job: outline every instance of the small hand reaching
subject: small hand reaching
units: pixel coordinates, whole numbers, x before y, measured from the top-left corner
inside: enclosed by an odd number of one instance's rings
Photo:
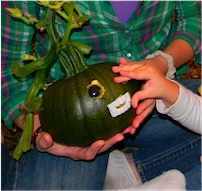
[[[137,129],[138,127],[150,113],[151,113],[155,106],[155,100],[162,97],[162,100],[168,108],[172,103],[174,103],[177,98],[176,94],[168,94],[168,88],[170,92],[178,91],[178,86],[174,83],[167,79],[164,74],[155,64],[155,59],[149,59],[139,62],[130,62],[124,59],[125,58],[120,58],[119,61],[120,65],[112,67],[112,71],[121,75],[114,78],[115,83],[120,83],[128,81],[133,79],[138,80],[143,80],[144,82],[142,86],[141,90],[137,91],[132,97],[132,105],[136,110],[136,116],[133,121],[132,126]]]

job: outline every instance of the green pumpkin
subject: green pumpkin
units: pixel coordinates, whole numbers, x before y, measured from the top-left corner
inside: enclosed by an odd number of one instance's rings
[[[141,85],[140,81],[131,81],[121,84],[114,83],[114,78],[116,75],[111,70],[113,63],[102,63],[93,65],[81,72],[69,78],[63,78],[52,84],[46,91],[43,96],[43,101],[40,110],[40,119],[43,130],[50,133],[55,141],[61,144],[76,146],[85,146],[89,145],[95,141],[101,139],[106,140],[108,139],[117,133],[122,131],[130,125],[135,116],[135,110],[130,105],[130,101],[126,103],[128,98],[138,90],[139,90]],[[110,109],[113,105],[116,99],[116,108],[110,114]]]

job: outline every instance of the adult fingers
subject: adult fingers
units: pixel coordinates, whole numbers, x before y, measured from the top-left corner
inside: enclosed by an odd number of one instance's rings
[[[51,134],[45,133],[44,132],[38,136],[36,140],[37,149],[42,152],[47,152],[54,155],[58,156],[69,157],[73,159],[74,160],[90,160],[94,159],[97,154],[103,152],[107,150],[111,147],[116,143],[124,139],[124,137],[121,132],[115,135],[106,141],[102,140],[95,141],[92,145],[85,147],[68,146],[59,144],[53,141],[52,137],[49,135]]]
[[[112,147],[113,145],[123,140],[124,139],[124,135],[121,133],[119,133],[117,134],[110,138],[111,139],[106,140],[104,145],[100,150],[98,153],[104,152],[105,151]]]
[[[47,151],[53,146],[54,142],[50,134],[43,132],[39,134],[36,139],[36,145],[38,150],[43,152],[46,151]]]
[[[42,152],[46,152],[52,154],[56,156],[69,157],[73,159],[74,160],[92,160],[97,154],[101,148],[105,143],[104,141],[100,140],[95,142],[90,146],[84,147],[68,146],[59,144],[55,142],[54,141],[52,145],[45,143],[43,143],[43,137],[39,138],[38,139],[38,144],[41,146],[37,146],[38,150]]]

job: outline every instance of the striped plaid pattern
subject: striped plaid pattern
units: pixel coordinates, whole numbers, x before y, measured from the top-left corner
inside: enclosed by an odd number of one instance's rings
[[[89,65],[108,61],[117,62],[119,57],[126,57],[128,60],[139,61],[143,59],[149,54],[158,50],[162,50],[174,39],[182,39],[188,42],[194,50],[199,63],[200,61],[200,43],[201,23],[200,19],[201,13],[201,6],[200,2],[184,1],[178,1],[174,2],[168,1],[145,1],[143,5],[140,2],[136,10],[125,25],[123,26],[117,17],[111,5],[110,1],[75,1],[83,13],[90,15],[90,24],[86,26],[79,32],[73,34],[71,38],[92,46],[93,50],[91,55],[87,60]],[[21,114],[18,107],[20,103],[24,100],[27,93],[33,81],[32,75],[22,79],[19,79],[13,76],[10,68],[12,61],[20,61],[21,54],[31,52],[31,43],[34,32],[34,28],[10,17],[6,12],[3,7],[17,7],[21,10],[27,11],[32,14],[39,17],[45,12],[33,1],[11,1],[2,3],[2,17],[2,88],[2,118],[8,127],[12,129],[12,122]],[[46,52],[49,47],[48,39],[43,36],[37,36],[36,39],[37,54],[40,56]],[[50,81],[63,77],[64,74],[59,63],[57,61],[52,68],[49,77]],[[66,23],[58,17],[57,22],[57,28],[62,35],[65,29]],[[174,12],[176,20],[172,26],[171,17]]]

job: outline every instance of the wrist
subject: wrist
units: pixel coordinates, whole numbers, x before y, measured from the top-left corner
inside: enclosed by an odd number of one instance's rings
[[[13,124],[14,124],[14,126],[19,128],[23,130],[24,128],[25,123],[25,119],[26,115],[24,114],[21,115],[15,120]],[[38,111],[35,112],[33,118],[34,116],[34,130],[32,131],[36,131],[38,128],[39,127],[41,126],[40,122],[39,115]]]
[[[168,80],[167,79],[167,83],[165,87],[166,88],[165,92],[166,92],[164,96],[161,98],[163,99],[161,99],[165,106],[167,108],[171,107],[177,100],[179,95],[179,85],[176,83],[172,81]]]
[[[158,68],[165,76],[168,70],[168,64],[166,59],[161,56],[157,56],[152,59],[154,59],[154,63],[157,68]]]
[[[163,71],[164,74],[166,70],[166,65],[165,60],[167,63],[167,69],[166,76],[171,79],[174,79],[175,77],[176,68],[174,66],[174,62],[172,56],[169,56],[171,55],[165,53],[162,51],[159,50],[157,51],[152,54],[147,55],[146,59],[153,58],[159,59],[162,61],[161,62],[158,62],[155,64],[159,64],[159,68]],[[162,64],[160,63],[162,62],[163,63]]]
[[[26,114],[23,114],[19,116],[14,122],[14,127],[17,127],[23,130],[24,129],[25,115]]]

